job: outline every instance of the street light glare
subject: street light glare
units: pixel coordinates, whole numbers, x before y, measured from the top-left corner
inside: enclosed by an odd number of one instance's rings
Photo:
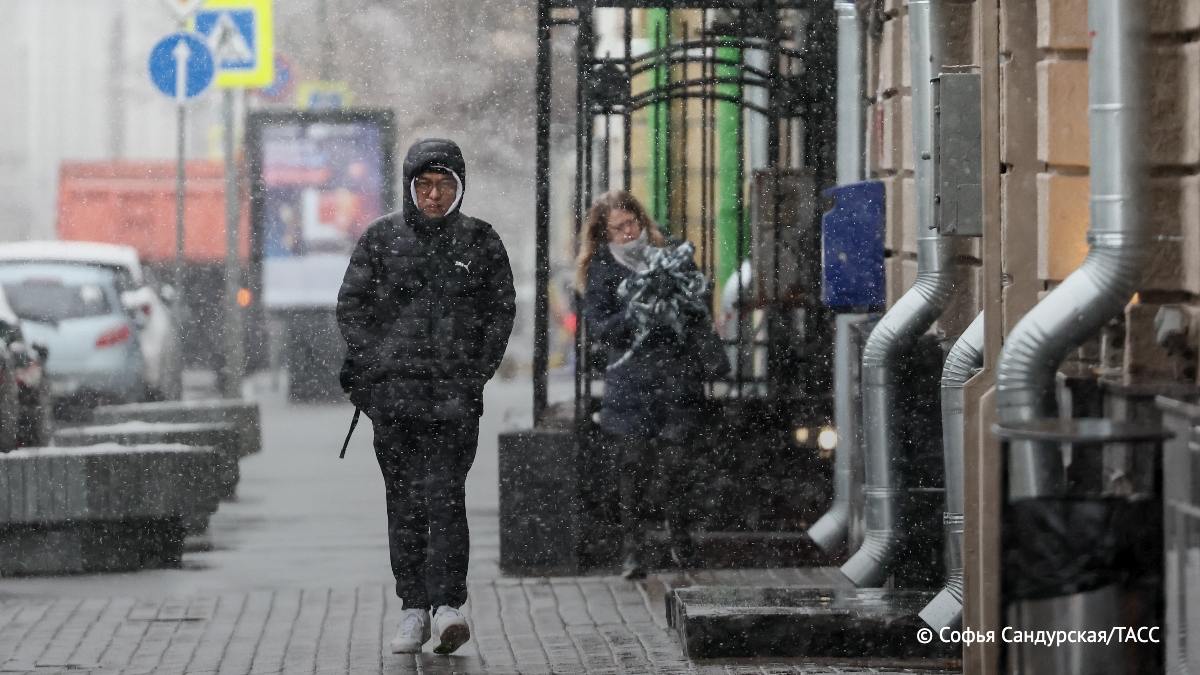
[[[827,426],[822,428],[818,435],[817,440],[818,446],[823,450],[827,451],[832,450],[837,446],[838,436],[835,429]]]

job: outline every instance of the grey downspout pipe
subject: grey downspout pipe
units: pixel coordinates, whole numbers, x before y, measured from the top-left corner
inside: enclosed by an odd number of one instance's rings
[[[1140,0],[1089,0],[1088,19],[1093,38],[1089,61],[1090,207],[1089,252],[1082,265],[1020,320],[1005,342],[997,367],[997,413],[1002,424],[1052,416],[1056,370],[1069,351],[1096,333],[1110,319],[1120,314],[1140,281],[1146,242],[1143,204],[1145,173],[1142,110],[1147,100],[1142,94],[1143,73],[1144,5]],[[1009,497],[1018,499],[1055,494],[1062,485],[1062,458],[1053,445],[1043,448],[1027,442],[1011,444],[1009,458]]]
[[[903,482],[896,466],[900,450],[895,423],[896,397],[895,370],[903,353],[943,312],[961,279],[961,270],[956,267],[958,245],[953,238],[943,238],[933,225],[932,106],[931,80],[940,69],[942,54],[940,4],[945,0],[911,0],[909,8],[913,130],[914,149],[918,272],[914,285],[890,308],[871,333],[864,348],[862,367],[863,427],[866,444],[865,467],[865,536],[861,547],[840,569],[858,588],[883,585],[900,542],[898,501]]]
[[[838,75],[836,96],[837,114],[837,183],[842,186],[863,180],[864,155],[863,56],[862,29],[856,2],[839,0],[834,3],[837,20]],[[855,439],[852,404],[855,382],[849,381],[850,363],[852,344],[848,334],[853,328],[844,321],[838,320],[834,360],[835,420],[838,436],[834,470],[835,484],[834,502],[830,509],[809,528],[808,535],[825,553],[832,553],[840,548],[846,540],[849,523],[854,454],[860,452],[861,445]]]
[[[947,578],[944,587],[919,614],[920,618],[933,629],[958,628],[961,623],[963,604],[963,573],[964,567],[963,544],[965,513],[964,477],[965,421],[965,384],[983,364],[984,315],[981,311],[951,348],[944,365],[941,383],[941,396],[946,504],[943,520]]]
[[[861,462],[862,442],[854,408],[854,389],[857,384],[852,376],[856,368],[851,360],[856,358],[854,334],[856,320],[861,320],[864,315],[840,314],[836,316],[834,362],[834,420],[837,432],[837,441],[834,471],[834,501],[830,509],[810,527],[807,534],[811,540],[827,554],[839,552],[847,541],[851,517],[851,505],[855,468]]]
[[[862,23],[855,0],[836,0],[833,5],[837,18],[837,67],[836,108],[837,118],[836,141],[836,178],[839,186],[861,181],[864,176],[865,157],[864,142],[864,53]]]

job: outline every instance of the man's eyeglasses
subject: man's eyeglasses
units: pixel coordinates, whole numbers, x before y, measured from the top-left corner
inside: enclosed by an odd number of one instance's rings
[[[457,190],[457,182],[452,178],[445,178],[436,180],[432,180],[423,178],[417,178],[414,183],[414,187],[417,193],[422,196],[427,196],[436,188],[441,194],[452,193]]]

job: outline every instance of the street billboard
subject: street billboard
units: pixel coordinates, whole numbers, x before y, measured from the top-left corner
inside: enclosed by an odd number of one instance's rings
[[[394,208],[394,132],[391,111],[371,109],[343,109],[326,111],[265,111],[252,113],[247,120],[247,151],[252,190],[251,197],[252,239],[257,258],[261,263],[262,301],[267,310],[333,307],[352,248],[369,223]]]

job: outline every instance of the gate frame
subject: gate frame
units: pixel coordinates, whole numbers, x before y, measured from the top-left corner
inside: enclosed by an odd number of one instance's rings
[[[731,39],[709,38],[677,44],[668,44],[633,59],[628,48],[619,60],[593,57],[595,38],[592,19],[595,9],[625,9],[625,44],[631,40],[631,14],[633,9],[752,10],[772,13],[772,28],[779,30],[778,10],[819,10],[833,16],[832,2],[820,0],[539,0],[535,75],[536,123],[536,247],[533,376],[533,425],[540,428],[546,422],[549,351],[550,201],[551,47],[554,27],[576,26],[576,163],[574,217],[578,236],[586,195],[590,195],[590,161],[593,111],[586,96],[589,76],[597,65],[621,63],[630,86],[634,75],[657,65],[634,70],[635,61],[660,60],[658,54],[667,54],[665,66],[692,63],[685,54],[692,47],[712,48],[715,57],[717,47],[728,46],[744,50],[754,42],[744,35]],[[756,44],[770,55],[764,81],[747,81],[744,62],[736,64],[742,69],[735,76],[740,95],[729,102],[765,115],[767,122],[767,166],[775,181],[773,213],[779,213],[780,125],[785,101],[777,94],[781,89],[780,56],[803,60],[808,55],[821,53],[821,44],[803,51],[780,46],[778,33],[772,38],[764,38]],[[833,153],[835,114],[832,95],[828,96],[822,133],[812,133],[805,127],[801,166],[814,171],[815,193],[834,183]],[[771,310],[767,312],[768,388],[780,356],[778,349],[779,337],[789,331],[786,313]],[[805,333],[832,323],[830,314],[819,302],[805,304]],[[580,368],[588,368],[582,349],[582,320],[576,330],[576,426],[581,422]],[[738,267],[745,258],[740,250],[746,198],[744,169],[746,160],[744,149],[739,148],[739,244]],[[628,123],[634,108],[625,109],[623,176],[627,187],[630,179],[631,136]],[[770,97],[765,110],[745,101],[744,87],[764,85]],[[689,97],[687,90],[678,96],[670,91],[664,95],[649,94],[650,102],[637,107]],[[832,36],[824,50],[829,72],[837,75]],[[708,87],[711,100],[722,100],[711,88],[721,83],[721,77],[692,83]],[[776,218],[774,244],[778,261],[780,222]],[[575,17],[555,17],[555,10],[575,10]],[[720,61],[705,54],[696,61],[706,65]],[[669,53],[683,49],[683,62],[675,60]],[[778,294],[778,266],[771,273]],[[804,117],[793,109],[793,118]]]

